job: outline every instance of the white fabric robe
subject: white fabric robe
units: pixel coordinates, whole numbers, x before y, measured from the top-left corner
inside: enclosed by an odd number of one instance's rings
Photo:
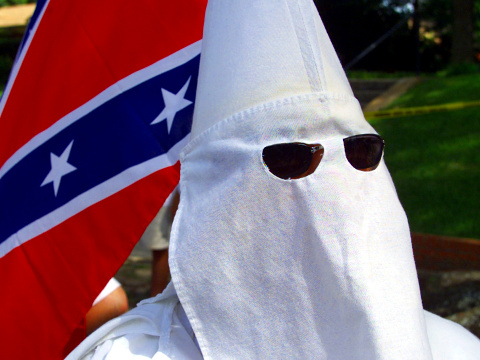
[[[375,130],[366,122],[358,102],[353,95],[330,40],[311,0],[210,0],[207,10],[191,142],[183,149],[180,186],[182,195],[172,229],[170,259],[172,279],[178,298],[170,287],[162,296],[145,302],[137,309],[97,332],[76,350],[68,360],[89,356],[94,359],[195,359],[200,355],[192,334],[192,328],[205,359],[233,359],[426,360],[479,359],[480,342],[464,329],[432,315],[424,315],[412,251],[408,223],[384,161],[371,172],[358,171],[347,161],[343,139],[360,134],[375,134]],[[304,178],[293,180],[276,178],[264,165],[261,152],[266,146],[292,142],[323,145],[325,153],[315,172]],[[192,327],[180,310],[179,299]]]
[[[154,359],[158,360],[171,359],[185,359],[198,360],[203,359],[191,327],[176,294],[174,286],[170,283],[163,293],[139,303],[138,307],[119,317],[110,321],[92,334],[79,345],[66,359],[71,360],[76,359],[93,360],[102,359],[106,360],[137,359]]]
[[[198,360],[203,358],[190,325],[180,304],[173,285],[170,283],[166,290],[161,294],[141,302],[138,307],[101,327],[84,341],[65,359],[68,360],[134,360],[155,359],[159,360],[170,359]],[[476,337],[459,325],[429,312],[425,311],[427,331],[434,360],[480,360],[480,342]]]

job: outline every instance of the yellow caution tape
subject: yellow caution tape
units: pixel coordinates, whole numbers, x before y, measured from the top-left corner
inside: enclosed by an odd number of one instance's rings
[[[384,110],[371,112],[365,112],[364,115],[367,120],[390,118],[410,116],[421,115],[430,113],[434,112],[449,111],[472,107],[480,106],[480,100],[476,101],[451,103],[446,104],[438,105],[415,107],[399,109]]]

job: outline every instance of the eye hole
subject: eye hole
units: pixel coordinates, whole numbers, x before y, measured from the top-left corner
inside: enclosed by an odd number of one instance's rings
[[[378,135],[374,134],[367,134],[363,135],[358,135],[350,137],[344,139],[344,146],[347,159],[349,162],[355,169],[363,171],[371,171],[376,169],[382,157],[385,143],[383,139]]]
[[[309,175],[313,173],[322,159],[324,153],[324,149],[320,144],[290,143],[283,143],[264,147],[262,155],[264,164],[272,174],[282,179],[298,179]]]

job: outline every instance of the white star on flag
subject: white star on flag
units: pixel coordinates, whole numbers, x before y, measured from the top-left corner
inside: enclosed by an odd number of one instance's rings
[[[192,104],[192,102],[184,98],[186,92],[188,88],[191,77],[187,81],[177,94],[174,94],[162,88],[162,94],[165,105],[165,107],[162,111],[150,124],[153,125],[162,121],[166,119],[167,123],[168,133],[170,133],[174,118],[177,112]]]
[[[73,139],[70,143],[60,156],[60,157],[52,153],[50,153],[51,170],[50,171],[40,186],[43,186],[52,182],[53,182],[55,196],[57,196],[58,191],[60,184],[61,178],[65,175],[71,172],[76,170],[76,168],[67,162],[70,154],[71,149],[73,144]]]

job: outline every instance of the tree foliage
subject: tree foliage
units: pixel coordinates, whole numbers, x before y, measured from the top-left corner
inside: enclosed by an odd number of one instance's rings
[[[421,17],[429,22],[426,25],[429,30],[435,32],[437,39],[436,45],[431,46],[441,61],[445,64],[451,60],[453,55],[451,51],[454,46],[452,43],[454,38],[461,38],[469,35],[473,45],[473,50],[476,54],[480,52],[480,0],[467,0],[473,9],[470,14],[472,23],[471,25],[465,23],[465,20],[461,20],[460,28],[454,28],[454,8],[455,0],[420,0],[420,7]],[[465,35],[457,32],[462,30],[466,30]],[[460,61],[462,60],[452,59],[455,61]]]
[[[344,66],[353,60],[364,50],[404,19],[411,16],[413,9],[409,5],[410,1],[402,0],[314,0],[327,30]],[[409,27],[406,21],[388,40],[380,44],[369,54],[355,65],[355,69],[390,71],[415,70],[415,44],[412,30]]]
[[[348,64],[359,54],[392,28],[404,17],[413,15],[414,0],[314,0],[334,45],[344,65]],[[458,46],[466,40],[472,38],[474,54],[480,54],[480,0],[418,0],[421,26],[420,49],[421,71],[437,71],[446,67],[452,61],[452,50],[454,44],[466,54],[465,46]],[[389,71],[413,71],[416,67],[416,52],[415,35],[412,19],[401,27],[383,43],[379,45],[368,55],[355,65],[353,69]],[[457,27],[456,38],[461,39],[454,42],[454,19],[453,2],[473,2],[472,21],[473,31],[468,29],[464,19],[460,21],[465,26]],[[473,58],[471,54],[464,57]]]
[[[314,0],[327,30],[343,64],[346,65],[364,50],[381,37],[406,17],[413,15],[413,0]],[[422,27],[421,48],[421,71],[437,71],[447,66],[452,58],[452,41],[454,37],[453,2],[459,0],[418,0]],[[387,71],[414,71],[416,66],[416,53],[415,36],[411,21],[405,23],[384,42],[380,44],[370,53],[355,65],[354,69]],[[480,0],[462,0],[473,3],[473,41],[473,49],[475,54],[480,54]],[[16,5],[36,2],[36,0],[0,0],[0,6]],[[467,35],[457,35],[461,37]]]
[[[34,3],[37,1],[35,0],[0,0],[0,7],[5,6],[18,5],[30,3]]]

